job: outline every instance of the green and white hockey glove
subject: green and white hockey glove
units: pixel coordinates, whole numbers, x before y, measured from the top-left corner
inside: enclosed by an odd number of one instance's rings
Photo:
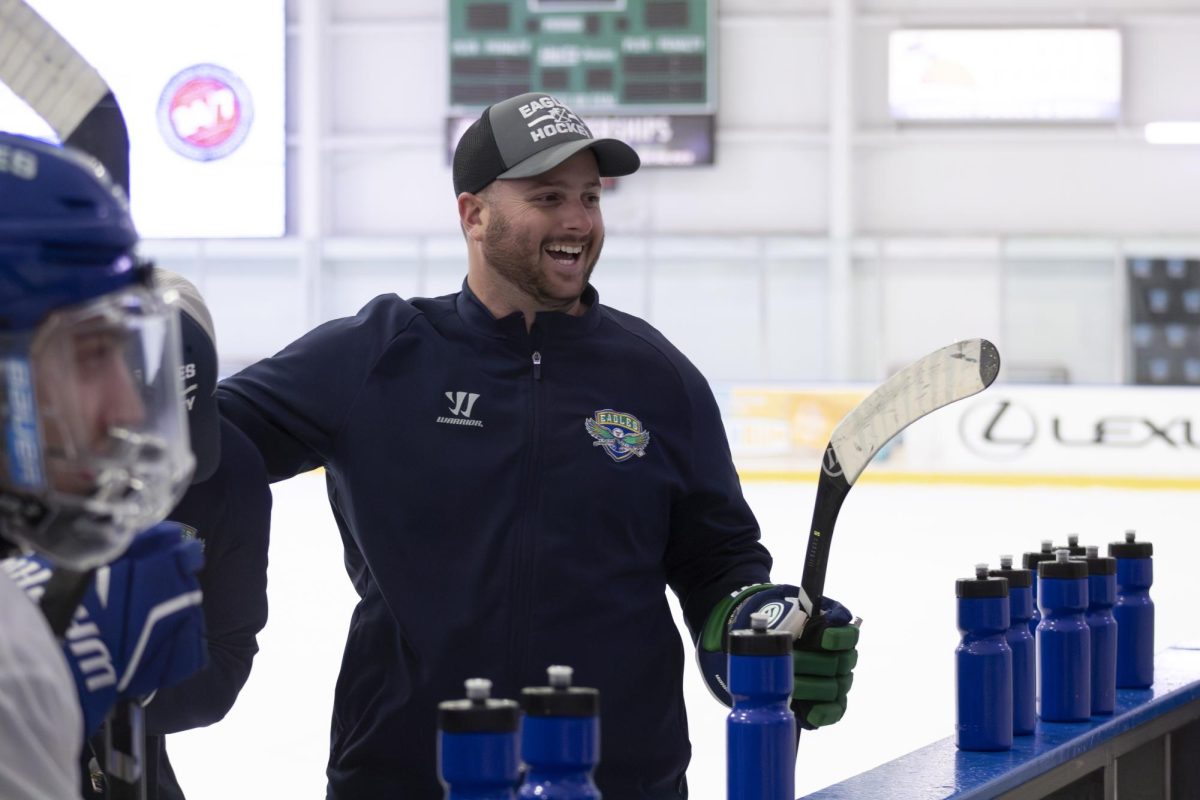
[[[771,629],[788,631],[797,640],[793,652],[794,680],[791,706],[801,728],[812,729],[835,723],[845,714],[847,695],[853,683],[853,672],[858,656],[859,621],[841,604],[827,597],[822,598],[820,614],[810,619],[811,603],[798,587],[791,585],[759,584],[741,589],[720,601],[707,618],[697,650],[700,667],[710,691],[725,705],[732,705],[727,683],[729,631],[750,627],[750,614],[762,611],[768,615]]]

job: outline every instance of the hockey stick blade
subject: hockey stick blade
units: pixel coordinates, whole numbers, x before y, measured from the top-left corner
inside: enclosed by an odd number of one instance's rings
[[[77,148],[92,155],[108,170],[114,182],[129,193],[129,141],[126,123],[113,93],[101,75],[58,31],[23,0],[0,0],[0,80],[47,122],[63,144]]]
[[[818,483],[801,585],[816,612],[822,596],[833,530],[844,499],[856,480],[877,452],[889,441],[913,422],[938,409],[982,391],[995,380],[1000,366],[1000,356],[995,346],[987,339],[970,339],[942,348],[907,366],[878,387],[841,420],[834,430],[826,449]]]

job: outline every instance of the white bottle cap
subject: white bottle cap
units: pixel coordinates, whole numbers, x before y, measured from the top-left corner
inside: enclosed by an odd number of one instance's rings
[[[565,689],[571,686],[573,674],[573,667],[562,665],[550,665],[547,670],[549,685],[556,689]]]
[[[493,682],[485,678],[470,678],[465,681],[466,693],[467,698],[473,701],[481,701],[489,698]]]

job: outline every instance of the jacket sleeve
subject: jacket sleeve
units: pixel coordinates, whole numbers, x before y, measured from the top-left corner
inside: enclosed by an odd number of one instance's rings
[[[249,676],[253,658],[258,650],[256,637],[267,622],[267,555],[272,499],[263,462],[251,443],[229,421],[221,420],[222,459],[213,477],[192,487],[168,518],[194,528],[205,546],[205,565],[200,574],[209,663],[199,672],[179,684],[158,691],[146,709],[146,730],[151,736],[209,725],[225,717]]]
[[[696,641],[710,612],[723,596],[747,585],[768,581],[772,559],[761,543],[758,524],[743,495],[715,399],[707,382],[688,364],[683,372],[689,404],[690,460],[686,469],[684,490],[672,508],[670,534],[665,560],[668,583],[678,596],[692,639]]]
[[[356,316],[329,321],[287,346],[283,351],[252,365],[218,384],[217,393],[221,413],[247,436],[262,455],[270,481],[282,480],[326,464],[353,404],[378,359],[392,340],[401,333],[420,312],[394,295],[383,295],[368,303]]]

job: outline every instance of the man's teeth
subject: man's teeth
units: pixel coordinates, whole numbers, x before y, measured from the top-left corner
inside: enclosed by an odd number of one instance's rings
[[[552,252],[556,251],[568,254],[577,255],[581,253],[583,249],[583,246],[560,245],[550,245],[545,248]]]

